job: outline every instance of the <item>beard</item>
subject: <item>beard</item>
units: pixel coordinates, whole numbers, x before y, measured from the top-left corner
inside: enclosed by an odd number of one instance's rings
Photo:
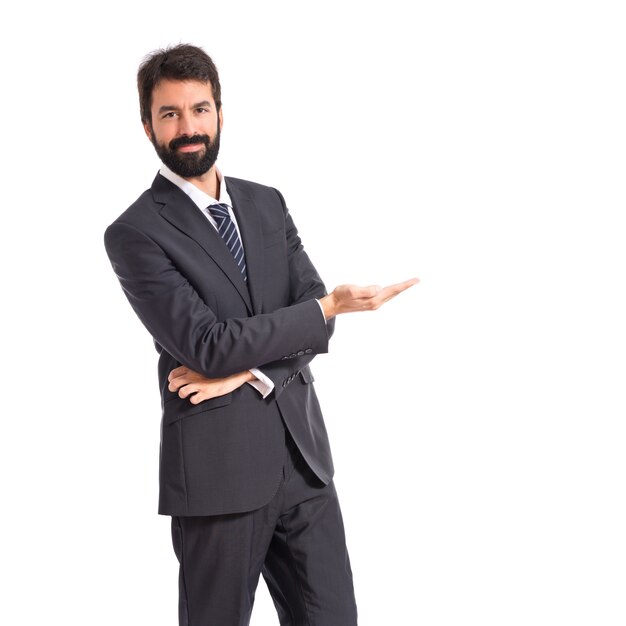
[[[220,130],[218,125],[215,137],[212,141],[208,135],[182,136],[174,139],[167,144],[161,144],[157,142],[153,129],[151,134],[154,147],[161,161],[171,170],[183,178],[192,178],[202,176],[215,164],[219,152],[220,142]],[[205,148],[196,152],[182,153],[177,151],[181,146],[202,144]]]

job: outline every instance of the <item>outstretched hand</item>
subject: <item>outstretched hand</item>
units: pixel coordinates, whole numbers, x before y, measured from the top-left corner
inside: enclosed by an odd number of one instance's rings
[[[385,303],[419,282],[419,278],[413,278],[406,281],[385,287],[375,286],[362,287],[354,285],[341,285],[337,287],[328,295],[320,299],[326,320],[344,313],[377,310]]]

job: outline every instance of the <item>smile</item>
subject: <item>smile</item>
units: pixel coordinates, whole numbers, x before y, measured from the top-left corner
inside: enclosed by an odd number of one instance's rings
[[[198,144],[191,144],[182,146],[177,149],[178,151],[183,152],[193,152],[197,151],[202,148],[204,144],[200,143],[196,143]]]

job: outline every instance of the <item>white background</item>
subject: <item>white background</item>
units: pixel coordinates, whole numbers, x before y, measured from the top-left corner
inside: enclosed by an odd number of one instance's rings
[[[17,3],[4,10],[2,24],[2,156],[3,378],[5,385],[1,452],[3,624],[130,625],[172,626],[177,623],[177,563],[170,543],[169,518],[156,515],[159,409],[154,346],[122,294],[103,248],[103,231],[151,182],[159,163],[141,128],[134,80],[138,63],[151,49],[182,41],[203,45],[221,72],[225,121],[220,162],[223,172],[278,187],[286,197],[307,249],[329,287],[345,282],[386,284],[417,275],[423,282],[377,313],[341,317],[328,355],[317,357],[313,366],[333,448],[362,626],[622,625],[626,622],[625,390],[626,348],[624,181],[626,135],[625,28],[620,2],[490,1],[387,2],[237,2]],[[260,582],[252,626],[278,624],[264,582]]]

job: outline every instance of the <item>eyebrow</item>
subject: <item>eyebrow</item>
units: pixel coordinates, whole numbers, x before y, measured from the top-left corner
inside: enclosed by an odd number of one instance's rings
[[[159,108],[159,114],[167,112],[180,110],[178,109],[180,108],[172,105],[164,105]],[[207,100],[202,101],[192,105],[192,109],[203,107],[210,107],[211,103]]]

